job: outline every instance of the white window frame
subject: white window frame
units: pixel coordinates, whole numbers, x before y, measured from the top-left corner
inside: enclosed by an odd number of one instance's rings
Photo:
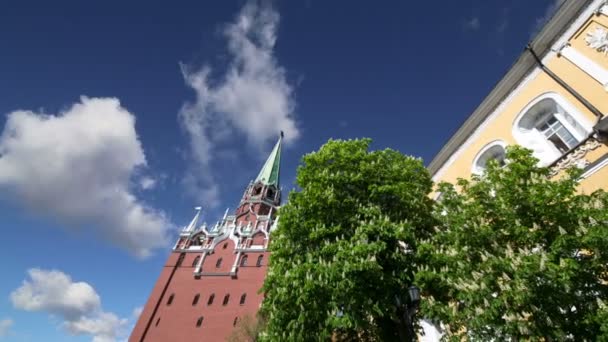
[[[547,92],[537,97],[525,106],[519,113],[514,121],[512,128],[512,133],[513,137],[518,144],[524,147],[532,149],[535,157],[539,158],[539,165],[545,166],[550,164],[563,155],[537,127],[540,123],[546,121],[549,115],[554,115],[557,120],[580,142],[589,136],[592,132],[592,123],[571,104],[555,92]],[[568,116],[584,131],[584,135],[568,120],[564,114],[560,112],[548,114],[535,122],[535,124],[528,130],[520,127],[521,121],[534,106],[546,99],[551,99],[568,114]]]
[[[478,166],[479,159],[489,150],[494,147],[499,145],[503,150],[506,154],[506,149],[507,145],[505,141],[498,139],[500,140],[495,140],[490,142],[483,147],[477,154],[473,160],[471,172],[473,174],[478,175],[482,175],[486,168],[484,163],[483,167]]]

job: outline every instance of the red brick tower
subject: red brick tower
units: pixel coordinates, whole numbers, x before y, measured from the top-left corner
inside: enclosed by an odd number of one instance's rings
[[[274,227],[276,210],[280,203],[279,172],[282,134],[256,179],[246,189],[234,216],[225,214],[221,221],[209,228],[204,224],[197,228],[200,212],[200,207],[190,224],[181,231],[179,238],[165,264],[148,300],[129,338],[130,342],[150,341],[224,341],[231,333],[239,318],[247,314],[255,316],[264,296],[258,292],[262,285],[267,271],[269,236]]]

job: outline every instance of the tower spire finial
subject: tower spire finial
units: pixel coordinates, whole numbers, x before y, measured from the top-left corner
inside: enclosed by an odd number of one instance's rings
[[[266,185],[273,185],[279,188],[280,163],[282,140],[284,136],[283,132],[281,130],[279,138],[269,156],[255,180],[256,183],[260,182]]]

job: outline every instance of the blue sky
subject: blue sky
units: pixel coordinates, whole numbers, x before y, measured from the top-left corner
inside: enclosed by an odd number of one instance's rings
[[[101,341],[125,339],[135,318],[134,310],[145,302],[171,246],[177,228],[192,219],[194,206],[203,205],[205,219],[213,223],[227,207],[235,207],[247,183],[254,178],[282,128],[288,141],[282,159],[282,185],[286,193],[291,188],[300,156],[317,149],[329,138],[372,137],[374,148],[391,148],[423,158],[427,164],[516,59],[558,0],[522,0],[413,2],[388,0],[382,2],[309,0],[258,4],[252,1],[185,1],[171,4],[158,2],[9,1],[0,6],[0,211],[2,278],[0,282],[0,341]]]

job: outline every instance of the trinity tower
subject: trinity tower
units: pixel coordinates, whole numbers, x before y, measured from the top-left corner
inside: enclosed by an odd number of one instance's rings
[[[275,226],[276,211],[281,202],[281,193],[279,185],[280,157],[283,133],[280,137],[255,180],[247,186],[237,209],[232,215],[224,214],[223,218],[210,228],[205,224],[199,225],[200,207],[188,226],[181,231],[129,339],[130,342],[149,341],[225,341],[241,318],[247,315],[254,317],[264,297],[259,291],[263,284],[268,265],[270,234]]]

